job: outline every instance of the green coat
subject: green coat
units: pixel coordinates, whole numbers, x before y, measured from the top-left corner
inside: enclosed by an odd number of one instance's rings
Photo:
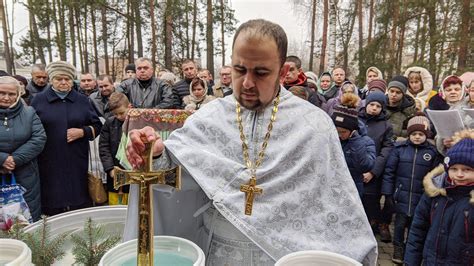
[[[415,115],[416,111],[416,105],[414,99],[410,96],[404,95],[401,102],[398,106],[394,107],[387,106],[386,110],[387,116],[387,120],[391,123],[393,127],[393,131],[394,139],[401,137],[405,138],[408,137],[406,130],[407,124],[409,119]],[[387,100],[388,103],[388,97]]]

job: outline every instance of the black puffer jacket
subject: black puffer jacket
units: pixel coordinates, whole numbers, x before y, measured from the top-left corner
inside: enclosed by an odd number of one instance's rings
[[[120,163],[116,156],[118,150],[122,135],[122,128],[123,122],[119,120],[114,116],[110,116],[106,121],[102,128],[99,140],[99,153],[100,157],[104,170],[107,174],[107,185],[108,191],[115,192],[117,191],[113,188],[113,179],[108,173],[116,166],[120,166]],[[123,192],[128,192],[129,185],[123,188]]]
[[[365,108],[362,108],[359,114],[359,119],[365,123],[367,130],[367,135],[374,141],[376,149],[376,158],[374,166],[370,171],[374,176],[370,182],[364,184],[364,188],[365,194],[380,194],[381,179],[382,180],[386,162],[391,151],[394,146],[393,137],[393,129],[391,123],[387,121],[384,110],[377,116],[368,115]]]

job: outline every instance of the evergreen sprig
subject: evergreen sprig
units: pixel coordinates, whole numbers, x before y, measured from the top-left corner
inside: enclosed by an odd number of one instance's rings
[[[75,258],[75,263],[88,266],[97,265],[102,257],[108,250],[116,245],[120,240],[120,236],[114,236],[114,235],[107,237],[106,236],[102,226],[94,225],[90,216],[86,221],[83,232],[71,235],[71,239],[74,246],[72,252]]]
[[[49,232],[49,226],[47,223],[47,217],[43,215],[42,220],[42,225],[40,230],[37,230],[32,233],[24,233],[23,240],[30,248],[32,252],[32,263],[39,266],[46,265],[44,266],[53,264],[56,260],[60,260],[66,254],[62,247],[67,238],[68,233],[64,233],[57,236],[51,239]]]

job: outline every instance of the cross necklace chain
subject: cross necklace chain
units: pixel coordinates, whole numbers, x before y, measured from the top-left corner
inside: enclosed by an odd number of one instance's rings
[[[255,194],[259,194],[263,193],[263,189],[256,186],[256,170],[262,163],[266,148],[267,148],[273,126],[276,119],[276,114],[278,110],[278,106],[280,101],[279,95],[277,95],[273,103],[273,107],[271,117],[268,126],[261,148],[256,159],[255,164],[250,160],[247,142],[244,132],[242,123],[241,110],[240,104],[237,100],[236,105],[237,121],[239,129],[240,137],[242,142],[242,146],[244,161],[247,167],[251,172],[251,177],[248,183],[240,185],[240,191],[245,193],[245,215],[251,215],[252,213],[253,202]]]

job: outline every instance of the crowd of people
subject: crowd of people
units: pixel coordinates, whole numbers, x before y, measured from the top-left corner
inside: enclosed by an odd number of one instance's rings
[[[385,81],[382,72],[374,65],[366,70],[366,84],[358,87],[340,66],[318,75],[310,71],[303,71],[301,61],[297,56],[287,56],[284,64],[288,70],[280,85],[298,97],[325,111],[336,127],[345,160],[373,231],[383,242],[394,242],[393,262],[400,264],[419,265],[423,258],[425,265],[438,264],[460,264],[471,265],[474,261],[474,213],[473,209],[474,195],[474,120],[465,109],[474,109],[474,78],[464,81],[458,76],[452,75],[445,78],[437,89],[433,87],[433,79],[429,71],[421,67],[410,67],[402,74]],[[31,70],[31,80],[25,85],[25,78],[6,75],[0,78],[0,159],[2,174],[14,173],[18,182],[26,189],[24,196],[34,220],[38,220],[41,214],[52,215],[93,205],[87,189],[87,173],[91,158],[89,141],[99,138],[98,151],[106,181],[110,204],[126,204],[128,200],[128,186],[115,190],[113,186],[114,166],[121,166],[116,157],[122,133],[122,125],[130,108],[182,109],[194,112],[218,98],[233,97],[232,75],[233,67],[225,65],[219,69],[219,82],[215,82],[209,71],[201,68],[191,59],[183,60],[181,66],[183,77],[180,81],[175,74],[167,70],[156,71],[148,58],[140,58],[125,68],[126,79],[117,84],[108,74],[96,77],[91,73],[83,73],[76,77],[77,70],[69,62],[57,61],[46,65],[35,64]],[[451,137],[440,138],[426,113],[425,109],[436,110],[458,110],[466,129]],[[394,222],[393,238],[388,225]]]

